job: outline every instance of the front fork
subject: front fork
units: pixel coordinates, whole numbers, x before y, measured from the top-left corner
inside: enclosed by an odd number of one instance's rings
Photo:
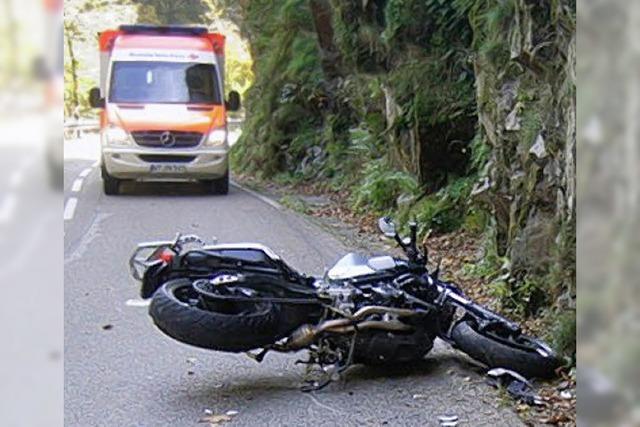
[[[482,306],[467,298],[456,288],[443,282],[435,283],[439,291],[439,295],[435,302],[436,305],[444,309],[449,305],[463,309],[467,314],[472,316],[477,322],[479,331],[483,331],[492,325],[498,324],[506,329],[510,334],[517,335],[521,334],[521,327],[516,323]]]

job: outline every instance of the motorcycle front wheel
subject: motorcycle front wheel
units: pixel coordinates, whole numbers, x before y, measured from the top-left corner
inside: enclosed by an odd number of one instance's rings
[[[181,278],[166,282],[154,293],[149,309],[149,313],[155,324],[163,333],[183,343],[206,349],[228,352],[243,352],[269,345],[282,338],[282,317],[279,305],[267,302],[246,302],[215,307],[207,306],[203,304],[189,279]]]
[[[499,337],[491,333],[479,330],[475,322],[470,320],[461,320],[452,328],[451,337],[458,349],[491,368],[503,368],[512,370],[528,378],[550,378],[556,374],[556,370],[562,363],[553,351],[537,339],[522,334],[515,338]]]

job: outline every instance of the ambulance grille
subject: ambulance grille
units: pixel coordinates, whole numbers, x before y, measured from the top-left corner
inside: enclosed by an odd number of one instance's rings
[[[196,132],[172,131],[133,131],[131,134],[138,145],[146,147],[163,148],[185,148],[199,146],[204,134]]]

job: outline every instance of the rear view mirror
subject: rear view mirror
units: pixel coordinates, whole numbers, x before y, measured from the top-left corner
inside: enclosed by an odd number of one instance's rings
[[[105,104],[105,100],[101,96],[100,89],[96,87],[93,88],[89,90],[89,103],[92,108],[104,108]]]
[[[391,219],[390,217],[381,217],[378,222],[378,226],[380,230],[385,236],[390,237],[395,237],[396,235],[396,230],[395,225]]]
[[[226,102],[226,107],[228,111],[237,111],[240,109],[241,105],[240,96],[238,92],[236,91],[230,91],[228,95],[228,99]]]

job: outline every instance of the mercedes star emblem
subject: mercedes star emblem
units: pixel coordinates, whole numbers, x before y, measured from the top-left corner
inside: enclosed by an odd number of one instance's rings
[[[164,131],[160,136],[160,142],[162,146],[167,147],[172,147],[175,143],[175,137],[168,131]]]

